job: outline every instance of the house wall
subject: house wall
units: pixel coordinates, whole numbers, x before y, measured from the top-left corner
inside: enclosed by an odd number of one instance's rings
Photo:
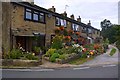
[[[45,19],[46,17],[46,30],[45,28],[46,32],[45,30],[46,36],[45,41],[46,39],[45,45],[48,46],[51,44],[51,35],[54,35],[54,30],[56,26],[55,25],[55,16],[50,15],[52,16],[50,17],[47,16],[50,14],[46,14]]]
[[[24,20],[24,11],[25,11],[24,7],[16,4],[10,3],[3,3],[1,8],[0,6],[0,11],[3,6],[3,10],[1,11],[0,12],[2,12],[5,13],[1,16],[4,16],[2,20],[3,22],[2,27],[0,26],[0,53],[2,52],[2,46],[5,53],[7,53],[10,49],[11,48],[16,46],[9,46],[11,45],[15,45],[16,43],[15,36],[31,35],[34,35],[31,33],[36,32],[40,33],[45,34],[46,38],[45,36],[45,45],[48,46],[50,45],[51,41],[51,35],[52,35],[56,34],[54,32],[55,26],[56,28],[55,21],[55,16],[48,17],[48,14],[45,14],[45,16],[46,24],[40,23],[41,22],[36,22]],[[72,29],[72,22],[67,21],[67,28],[65,29],[69,30]],[[80,28],[81,36],[85,37],[85,38],[87,37],[87,33],[83,33],[82,30],[82,28]],[[92,34],[92,37],[99,37],[100,32],[98,35],[96,31],[95,30],[95,34]],[[0,13],[0,15],[1,14],[3,13]],[[11,31],[13,32],[10,32]]]
[[[45,33],[45,26],[46,28],[45,24],[37,22],[30,21],[24,20],[24,7],[17,5],[13,4],[12,9],[12,14],[11,12],[12,16],[12,27],[13,31],[15,29],[20,29],[21,32],[20,35],[31,35],[32,32],[36,32]]]
[[[95,34],[93,33],[92,32],[92,36],[95,40],[97,37],[100,37],[100,31],[95,30]]]
[[[10,3],[8,2],[3,2],[2,5],[2,14],[3,12],[2,17],[2,45],[3,53],[6,54],[9,52],[10,48],[10,34],[11,20],[11,14]]]
[[[2,3],[0,1],[0,60],[2,56]]]

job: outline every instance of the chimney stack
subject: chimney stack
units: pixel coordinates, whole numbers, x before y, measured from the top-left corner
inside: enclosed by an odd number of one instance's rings
[[[65,10],[64,13],[61,14],[66,17],[67,17],[67,14]]]
[[[73,14],[69,17],[74,20],[74,16]]]
[[[56,12],[56,10],[54,6],[52,6],[52,8],[47,9],[51,11],[53,12]]]
[[[88,25],[91,26],[91,22],[90,19]]]
[[[80,15],[78,19],[77,17],[77,21],[80,22],[81,22],[81,20]]]

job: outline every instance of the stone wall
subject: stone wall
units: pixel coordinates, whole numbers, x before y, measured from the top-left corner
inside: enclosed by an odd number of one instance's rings
[[[10,48],[10,33],[11,19],[11,15],[10,11],[11,11],[10,7],[10,3],[8,2],[3,2],[2,5],[2,14],[3,12],[2,17],[2,45],[3,53],[6,54],[9,52]]]
[[[46,30],[45,28],[46,32],[45,30],[46,36],[46,44],[44,45],[49,46],[51,43],[51,35],[54,35],[54,30],[56,26],[55,25],[55,16],[50,15],[52,16],[50,17],[47,16],[50,14],[46,14]]]
[[[12,30],[16,30],[17,29],[21,30],[21,34],[19,34],[22,35],[22,34],[24,35],[28,34],[26,35],[31,35],[31,33],[36,32],[45,33],[45,24],[37,22],[30,21],[24,20],[24,10],[25,12],[24,7],[14,4],[12,6],[12,13],[11,11],[12,17]]]
[[[2,58],[2,2],[0,2],[0,59]],[[1,65],[1,61],[0,61],[0,65]]]

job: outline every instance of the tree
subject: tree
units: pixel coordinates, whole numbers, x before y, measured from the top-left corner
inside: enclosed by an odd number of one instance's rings
[[[112,25],[112,23],[110,22],[111,21],[106,19],[101,22],[101,26],[102,30],[105,30],[111,27]]]
[[[110,29],[112,26],[112,22],[111,24],[110,20],[104,19],[106,20],[101,21],[101,29],[102,27],[101,35],[102,35],[104,40],[106,40],[107,37],[108,39],[109,34],[108,36],[109,33],[108,32],[112,29]],[[107,32],[107,33],[106,34],[106,32]]]
[[[120,25],[113,25],[113,27],[115,30],[116,31],[114,36],[116,40],[116,45],[120,51]]]

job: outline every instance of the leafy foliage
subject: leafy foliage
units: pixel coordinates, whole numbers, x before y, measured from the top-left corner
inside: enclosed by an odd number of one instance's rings
[[[25,57],[30,60],[37,60],[40,59],[36,56],[32,55],[32,53],[28,53],[30,54],[25,54]]]
[[[53,55],[56,49],[51,49],[53,48],[49,49],[46,53],[45,56],[51,57],[52,55],[52,53]]]
[[[53,39],[53,41],[51,47],[51,48],[56,49],[60,49],[64,46],[62,45],[63,37],[63,36],[56,35]]]
[[[7,58],[10,59],[20,59],[21,56],[22,58],[22,51],[18,49],[14,49],[16,48],[12,49],[7,55]]]
[[[55,62],[57,57],[58,58],[59,58],[59,54],[58,53],[54,53],[50,58],[51,63],[52,62]]]
[[[113,47],[110,53],[110,56],[114,55],[116,51],[115,47],[114,49]]]

